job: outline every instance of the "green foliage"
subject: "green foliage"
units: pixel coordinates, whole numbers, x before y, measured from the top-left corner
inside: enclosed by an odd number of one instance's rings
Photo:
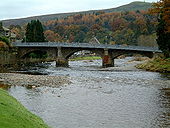
[[[159,21],[159,23],[157,29],[157,38],[158,36],[157,42],[159,46],[159,47],[163,52],[165,56],[165,57],[169,58],[167,57],[170,57],[170,32],[167,32],[165,31],[166,29],[165,21],[163,20],[162,15],[161,15],[158,21]]]
[[[2,22],[0,22],[0,29],[1,31],[3,24],[2,26]]]
[[[36,52],[32,52],[27,56],[30,58],[36,58],[43,59],[48,57],[47,53],[38,51]]]
[[[155,34],[145,35],[140,35],[137,40],[139,46],[145,46],[154,47],[158,47],[158,45],[156,41],[157,35],[156,37],[156,32]]]
[[[11,46],[9,39],[5,37],[0,37],[0,41],[6,42],[5,43],[9,46]]]
[[[38,20],[32,20],[30,24],[29,22],[27,25],[26,32],[26,42],[45,42],[45,36],[44,38],[43,28],[41,22]]]
[[[31,113],[15,99],[12,97],[5,91],[1,89],[0,90],[0,127],[3,128],[48,128],[48,126],[44,123],[42,119],[41,119],[35,115]]]
[[[70,61],[74,61],[83,60],[100,60],[102,58],[98,56],[85,56],[83,57],[77,57],[70,59]]]
[[[38,55],[34,53],[30,53],[29,56],[31,58],[39,58],[36,56]]]

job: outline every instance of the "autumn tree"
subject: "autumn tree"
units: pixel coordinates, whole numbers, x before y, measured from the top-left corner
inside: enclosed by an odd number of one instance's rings
[[[22,40],[24,37],[24,32],[23,27],[22,27],[18,25],[10,25],[9,27],[10,31],[16,35],[16,39],[18,40]]]
[[[54,32],[50,30],[46,30],[44,33],[46,40],[50,42],[61,42],[62,40],[61,36],[57,33]]]
[[[162,51],[164,53],[165,57],[170,57],[170,1],[168,0],[161,0],[158,2],[153,4],[153,7],[155,8],[151,9],[152,14],[153,13],[157,13],[158,15],[158,21],[159,23],[157,27],[157,42],[159,46],[159,47]]]

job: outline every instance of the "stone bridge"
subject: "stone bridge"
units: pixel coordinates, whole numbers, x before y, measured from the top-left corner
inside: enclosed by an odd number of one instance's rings
[[[41,43],[37,42],[30,42],[28,43],[13,43],[14,46],[18,48],[18,56],[20,59],[24,59],[24,57],[28,54],[32,52],[38,51],[42,51],[46,52],[50,60],[55,60],[56,62],[56,66],[68,66],[68,60],[70,56],[79,51],[86,50],[90,51],[97,54],[97,55],[101,56],[103,65],[103,67],[107,67],[114,66],[114,59],[121,55],[126,54],[139,54],[152,58],[155,52],[156,53],[160,53],[161,51],[156,48],[150,47],[130,46],[114,45],[104,44],[100,44],[80,43],[65,43],[49,42],[45,42]]]

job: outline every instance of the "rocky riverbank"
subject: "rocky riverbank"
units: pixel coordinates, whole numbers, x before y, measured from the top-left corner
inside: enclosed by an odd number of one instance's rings
[[[4,84],[6,84],[12,86],[24,86],[32,88],[36,87],[45,86],[54,87],[58,87],[62,85],[66,85],[70,83],[69,77],[63,76],[55,76],[39,75],[29,75],[25,74],[11,73],[0,73],[0,82]]]

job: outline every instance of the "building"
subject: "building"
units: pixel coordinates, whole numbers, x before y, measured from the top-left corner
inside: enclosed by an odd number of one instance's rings
[[[13,33],[10,31],[11,30],[3,26],[0,26],[0,35],[1,37],[5,37],[9,39],[10,42],[15,42],[16,41],[16,37],[15,33]]]
[[[10,30],[7,28],[2,26],[0,29],[0,36],[4,36],[8,38],[10,37]]]

